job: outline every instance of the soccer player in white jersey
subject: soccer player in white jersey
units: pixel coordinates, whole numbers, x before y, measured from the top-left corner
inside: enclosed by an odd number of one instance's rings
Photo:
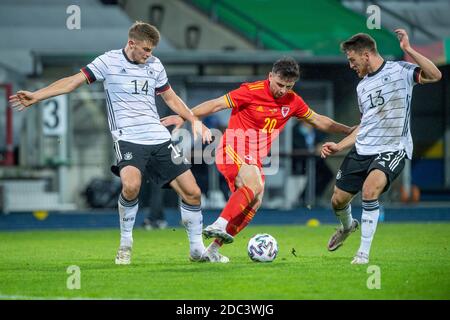
[[[34,92],[20,91],[10,97],[11,104],[20,111],[47,98],[71,92],[86,82],[90,84],[95,81],[102,81],[105,89],[108,119],[117,159],[117,166],[112,166],[112,172],[121,177],[122,189],[118,202],[121,236],[119,249],[115,260],[115,264],[130,264],[133,241],[132,233],[138,208],[138,197],[143,174],[147,170],[153,181],[163,187],[172,187],[181,198],[180,205],[182,220],[187,230],[190,246],[190,258],[194,261],[206,260],[202,256],[204,249],[202,233],[201,192],[186,160],[178,165],[173,158],[180,156],[172,145],[170,132],[160,122],[155,103],[155,94],[160,94],[168,106],[183,118],[191,122],[194,136],[201,134],[204,142],[211,142],[210,131],[204,125],[193,125],[198,119],[172,89],[168,81],[164,67],[158,58],[152,56],[152,52],[159,42],[160,36],[159,31],[152,25],[137,21],[129,30],[128,40],[125,48],[106,52],[98,57],[76,74],[59,80],[44,88]]]
[[[379,196],[388,189],[392,182],[400,173],[404,167],[405,157],[411,160],[413,146],[410,129],[411,98],[414,85],[438,82],[441,78],[441,72],[431,61],[413,49],[410,45],[407,31],[397,28],[396,33],[400,42],[400,48],[414,60],[416,64],[399,61],[385,61],[378,53],[375,40],[367,34],[360,33],[341,43],[341,50],[346,54],[350,66],[362,80],[357,87],[358,102],[361,115],[361,122],[356,130],[338,143],[328,142],[323,145],[321,153],[322,158],[354,146],[345,158],[336,176],[336,184],[331,202],[334,212],[342,224],[328,241],[328,250],[333,251],[339,248],[350,234],[358,228],[359,224],[357,220],[352,218],[350,201],[361,190],[362,195],[361,244],[351,264],[367,264],[369,260],[369,253],[379,217]]]

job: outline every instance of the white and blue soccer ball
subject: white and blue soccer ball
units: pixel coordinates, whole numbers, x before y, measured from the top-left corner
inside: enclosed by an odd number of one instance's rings
[[[272,262],[276,257],[278,253],[278,246],[277,242],[275,238],[268,234],[256,234],[249,240],[248,245],[248,254],[251,260],[258,262]]]

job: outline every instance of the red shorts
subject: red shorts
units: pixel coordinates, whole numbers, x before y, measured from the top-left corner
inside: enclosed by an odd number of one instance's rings
[[[225,178],[231,191],[233,192],[236,190],[235,181],[240,169],[241,165],[245,163],[249,165],[255,165],[259,168],[261,175],[262,180],[264,184],[265,178],[264,173],[262,169],[262,165],[260,159],[255,159],[249,155],[240,155],[236,153],[232,147],[228,146],[224,149],[220,147],[216,149],[216,165],[219,171]]]

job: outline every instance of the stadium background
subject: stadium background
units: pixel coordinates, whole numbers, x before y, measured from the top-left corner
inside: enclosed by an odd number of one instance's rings
[[[355,88],[359,80],[349,67],[343,54],[339,52],[339,43],[357,32],[367,32],[377,40],[381,54],[388,59],[404,59],[393,30],[400,26],[408,30],[412,44],[437,64],[444,78],[436,84],[414,87],[411,122],[414,144],[414,159],[408,163],[402,175],[382,199],[384,221],[433,222],[450,220],[450,24],[446,13],[450,12],[450,2],[437,0],[425,1],[409,0],[371,1],[381,9],[381,29],[367,30],[367,1],[317,0],[313,1],[225,0],[132,0],[127,1],[61,0],[2,0],[0,4],[0,148],[0,230],[118,228],[116,204],[120,181],[112,176],[108,168],[115,160],[107,120],[102,83],[82,87],[69,95],[48,101],[21,113],[13,113],[7,104],[7,96],[20,89],[36,90],[62,77],[73,74],[105,51],[125,47],[128,27],[136,20],[150,22],[159,28],[163,38],[154,53],[165,65],[171,85],[190,107],[206,100],[220,96],[243,82],[266,78],[274,61],[285,55],[293,56],[300,64],[302,76],[295,89],[313,109],[346,124],[353,125],[359,122]],[[321,161],[316,151],[321,142],[340,139],[340,136],[325,136],[317,133],[312,144],[306,129],[291,120],[280,138],[281,170],[275,175],[267,177],[265,199],[252,224],[304,224],[316,218],[320,223],[337,223],[329,205],[335,174],[344,154]],[[192,169],[202,189],[205,224],[214,220],[226,201],[227,191],[223,181],[214,166],[196,165]],[[163,201],[169,227],[180,227],[176,193],[167,192]],[[135,229],[139,227],[148,211],[148,188],[144,185]],[[207,126],[222,128],[226,125],[229,113],[225,112],[205,119]],[[80,9],[80,28],[70,29],[74,12],[73,4]],[[169,114],[168,108],[159,101],[160,117]],[[359,198],[354,201],[356,218],[360,216]]]

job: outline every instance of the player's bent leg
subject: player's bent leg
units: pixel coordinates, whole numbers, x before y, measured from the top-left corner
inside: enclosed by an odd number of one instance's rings
[[[243,210],[240,215],[231,220],[228,224],[226,228],[227,233],[234,237],[246,227],[250,222],[253,218],[259,208],[262,204],[263,192],[256,196],[252,203]],[[210,254],[214,256],[219,254],[219,250],[223,243],[222,240],[216,238],[207,248],[205,252],[206,254]]]
[[[383,171],[377,169],[373,169],[369,174],[364,182],[362,190],[362,199],[365,200],[378,199],[383,192],[388,182],[386,175]]]
[[[386,175],[382,170],[375,169],[370,172],[363,185],[362,192],[362,203],[361,232],[361,244],[354,258],[351,263],[354,264],[368,264],[371,245],[376,231],[379,215],[379,203],[378,199],[388,183]]]
[[[255,165],[242,164],[241,168],[239,170],[237,178],[237,183],[238,183],[251,189],[254,195],[255,196],[263,192],[264,184],[262,179],[261,172],[259,167]]]
[[[191,170],[187,170],[170,182],[170,185],[174,190],[182,199],[186,203],[190,205],[199,206],[201,203],[201,191],[197,183],[195,178],[192,173]]]
[[[262,199],[264,195],[264,191],[255,197],[251,203],[236,217],[229,221],[226,228],[227,233],[234,237],[240,232],[248,225],[255,215],[262,203]],[[214,257],[218,255],[221,256],[219,250],[223,243],[221,239],[217,238],[206,248],[205,255],[211,255]],[[243,187],[237,179],[236,188]],[[230,260],[226,257],[229,261]]]
[[[124,166],[120,171],[120,175],[122,186],[122,193],[125,199],[130,200],[135,199],[138,197],[141,185],[141,171],[137,168],[133,166]]]
[[[227,232],[233,236],[235,236],[243,230],[251,221],[260,207],[261,206],[264,193],[264,191],[260,192],[262,193],[257,194],[252,203],[243,210],[240,215],[231,220],[227,226]]]
[[[202,261],[202,255],[205,249],[202,238],[203,218],[201,207],[201,191],[196,182],[195,178],[190,170],[183,173],[171,182],[170,185],[177,193],[181,197],[180,208],[182,222],[185,227],[188,236],[190,247],[190,261]]]
[[[355,219],[352,218],[351,211],[351,205],[350,203],[354,195],[339,188],[335,186],[335,187],[331,202],[332,202],[332,207],[336,216],[340,220],[341,224],[329,239],[327,247],[329,251],[335,251],[341,246],[351,233],[357,230],[359,226],[359,222]]]
[[[133,241],[132,233],[138,209],[138,198],[141,182],[141,173],[138,168],[131,166],[126,166],[120,171],[120,175],[122,183],[122,191],[119,197],[118,203],[118,207],[120,222],[120,229],[121,233],[120,244],[115,261],[116,264],[131,264],[131,256]]]
[[[243,208],[247,208],[251,204],[255,197],[262,192],[263,188],[262,180],[260,170],[257,166],[244,164],[240,168],[236,181],[237,181],[236,185],[238,188],[230,197],[230,198],[218,219],[212,224],[206,227],[203,231],[204,236],[207,238],[215,238],[226,244],[234,242],[234,237],[227,231],[227,227],[230,221],[242,214]]]

